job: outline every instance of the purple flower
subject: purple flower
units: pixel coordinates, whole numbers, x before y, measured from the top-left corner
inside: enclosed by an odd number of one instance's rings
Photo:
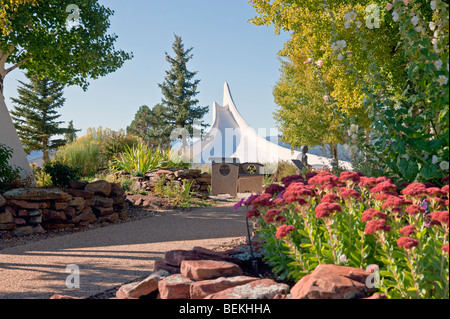
[[[241,207],[245,200],[243,197],[239,202],[234,205],[234,212],[235,212]]]
[[[420,207],[424,209],[423,216],[424,222],[424,226],[428,228],[432,227],[431,226],[431,220],[426,218],[426,217],[428,213],[428,204],[426,200],[423,200],[423,201]]]
[[[283,198],[283,196],[285,192],[285,190],[283,190],[277,197],[277,199]]]
[[[422,204],[421,205],[422,208],[426,210],[427,210],[428,206],[428,204],[426,200],[423,200]]]
[[[250,206],[252,204],[253,200],[260,196],[260,193],[259,193],[256,195],[252,194],[247,200],[242,203],[246,206]]]

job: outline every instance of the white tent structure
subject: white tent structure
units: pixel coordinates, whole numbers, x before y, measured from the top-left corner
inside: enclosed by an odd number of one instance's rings
[[[0,94],[0,144],[4,145],[12,150],[12,157],[10,158],[9,163],[11,166],[19,168],[21,177],[28,182],[31,186],[35,186],[35,181],[34,176],[31,170],[27,157],[12,121],[4,100],[3,95]]]
[[[211,162],[210,158],[238,158],[241,163],[250,162],[266,164],[277,164],[280,160],[289,161],[299,158],[301,153],[278,145],[263,137],[250,127],[240,114],[232,98],[228,84],[225,82],[224,86],[223,107],[214,102],[213,107],[213,123],[209,131],[207,140],[197,141],[190,146],[190,152],[193,163],[199,163],[203,164]],[[322,168],[331,167],[331,159],[310,154],[307,154],[308,158],[308,164],[315,168]],[[279,137],[277,129],[270,129],[269,136]],[[351,165],[347,162],[340,162],[341,165],[347,169],[351,169]],[[261,134],[267,133],[267,129],[258,129]]]

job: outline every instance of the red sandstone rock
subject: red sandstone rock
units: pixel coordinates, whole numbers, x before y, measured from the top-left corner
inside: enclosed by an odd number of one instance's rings
[[[82,298],[78,298],[66,295],[56,294],[52,296],[51,295],[50,299],[55,299],[59,300],[68,299],[80,299]]]
[[[163,260],[159,260],[155,261],[155,270],[164,270],[170,273],[171,274],[178,274],[180,273],[180,269],[179,267],[175,267],[171,265],[170,265]]]
[[[102,195],[108,197],[110,194],[112,190],[111,184],[109,182],[102,180],[90,183],[85,187],[85,191],[92,192],[93,192],[98,195]]]
[[[371,296],[366,298],[362,298],[362,299],[377,300],[382,300],[386,299],[386,295],[385,294],[381,294],[377,293],[378,294],[375,294]]]
[[[5,198],[0,194],[0,207],[2,207],[7,204],[5,203],[7,202]]]
[[[71,198],[71,196],[59,189],[30,188],[22,188],[18,189],[14,189],[6,192],[3,195],[4,198],[9,200],[38,201],[54,200],[61,201],[69,201]]]
[[[37,203],[28,202],[23,200],[9,200],[8,202],[8,206],[9,205],[20,208],[21,209],[35,210],[39,209],[39,204]]]
[[[14,216],[17,216],[17,212],[15,208],[12,206],[6,205],[4,209],[5,209],[5,212],[9,212],[10,213]]]
[[[242,269],[237,265],[229,262],[208,260],[185,260],[181,262],[181,266],[180,268],[181,274],[193,280],[205,280],[218,278],[223,277],[239,276],[243,274]]]
[[[110,208],[113,206],[114,202],[115,201],[111,198],[96,196],[95,198],[94,196],[95,206],[106,208]]]
[[[13,223],[14,221],[14,217],[11,213],[7,212],[3,213],[0,213],[0,224]]]
[[[25,221],[26,220],[20,217],[16,217],[15,219],[14,217],[14,223],[18,226],[26,225],[28,223]]]
[[[164,254],[164,259],[167,264],[176,267],[180,267],[183,260],[198,260],[200,259],[197,254],[193,251],[183,250],[171,250],[173,251],[169,251]]]
[[[70,207],[74,207],[76,209],[82,209],[85,205],[85,200],[81,197],[73,197],[71,201],[68,202],[68,204]]]
[[[242,285],[246,284],[253,281],[259,280],[259,278],[244,276],[236,276],[234,277],[222,277],[212,280],[206,280],[195,282],[190,286],[190,293],[191,299],[203,299],[209,295],[231,288]]]
[[[76,190],[82,190],[90,183],[86,181],[77,181],[75,182],[70,182],[69,185],[70,188]]]
[[[99,217],[100,217],[112,214],[114,213],[114,211],[112,207],[108,208],[101,207],[95,206],[93,206],[92,209],[96,216]]]
[[[158,289],[158,282],[162,280],[170,275],[167,271],[156,271],[142,281],[138,282],[129,283],[129,284],[122,285],[116,293],[116,297],[119,299],[137,299],[143,296],[145,296],[153,292]]]
[[[312,274],[308,275],[303,278],[291,289],[292,299],[352,299],[366,291],[366,279],[370,274],[361,269],[332,265],[318,265]]]
[[[73,222],[76,223],[88,222],[88,224],[94,222],[96,218],[95,214],[92,213],[90,207],[89,207],[82,209],[81,213],[72,219]]]
[[[54,202],[53,204],[52,202],[51,209],[56,210],[64,210],[68,209],[69,205],[68,202]]]
[[[162,299],[190,299],[190,286],[193,282],[188,278],[180,274],[174,274],[158,282],[158,287],[161,300]]]
[[[106,222],[107,223],[113,223],[119,220],[120,218],[118,214],[116,213],[111,214],[106,216],[103,216],[98,218],[98,222],[102,223]]]
[[[276,283],[273,279],[261,279],[259,280],[253,281],[247,284],[234,287],[222,291],[208,296],[203,299],[273,299],[276,295],[281,294],[288,294],[289,290],[289,286],[285,284]]]
[[[67,219],[64,211],[59,211],[47,210],[47,209],[43,211],[43,220],[46,221],[63,221]]]
[[[279,300],[292,299],[292,296],[289,294],[277,294],[272,298],[275,300]]]
[[[208,249],[201,247],[194,247],[193,251],[198,255],[200,261],[201,260],[209,260],[226,261],[234,263],[238,262],[238,260],[232,257],[229,256],[231,255],[240,252],[238,249],[231,249],[226,251],[218,252]]]
[[[66,192],[70,195],[74,197],[80,197],[84,199],[90,199],[94,197],[94,192],[84,191],[86,190],[72,189],[67,189]]]

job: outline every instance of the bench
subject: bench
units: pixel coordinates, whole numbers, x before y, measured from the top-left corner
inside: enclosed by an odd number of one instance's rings
[[[264,169],[264,165],[257,163],[243,163],[241,164],[237,158],[211,158],[212,164],[212,168],[211,191],[213,196],[217,196],[220,194],[228,194],[234,197],[239,193],[262,193],[263,189]]]

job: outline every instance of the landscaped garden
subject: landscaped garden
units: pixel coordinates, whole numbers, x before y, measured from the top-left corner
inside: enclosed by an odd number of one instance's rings
[[[272,91],[277,108],[274,116],[281,133],[281,140],[293,147],[322,147],[332,160],[329,168],[315,169],[310,166],[300,170],[289,161],[280,161],[274,173],[264,177],[264,191],[240,200],[235,206],[249,226],[248,242],[251,258],[257,252],[261,254],[273,277],[284,283],[310,284],[313,288],[302,295],[295,286],[291,297],[367,297],[375,292],[389,299],[449,299],[449,3],[441,0],[340,1],[249,0],[258,15],[249,21],[255,25],[275,27],[275,33],[288,32],[290,37],[280,52],[280,77]],[[210,107],[199,106],[197,72],[187,71],[193,48],[185,49],[181,36],[175,35],[173,57],[166,52],[164,58],[171,65],[162,84],[157,84],[162,93],[161,102],[153,107],[141,106],[126,129],[89,128],[83,137],[71,122],[64,128],[56,111],[64,105],[63,91],[64,85],[77,85],[87,90],[87,80],[104,76],[122,67],[134,55],[114,48],[116,37],[107,33],[113,12],[92,0],[82,4],[83,23],[75,27],[66,24],[65,3],[52,0],[21,0],[2,3],[0,9],[0,99],[2,101],[5,75],[18,68],[26,70],[27,83],[19,81],[18,98],[12,98],[14,108],[0,129],[6,144],[0,143],[0,235],[8,239],[68,227],[88,226],[95,222],[113,223],[126,217],[127,205],[149,207],[159,198],[172,209],[217,206],[210,196],[212,179],[211,169],[184,157],[172,147],[177,141],[183,150],[194,140],[189,138],[199,131],[205,141],[209,139],[203,119]],[[358,279],[362,286],[348,294],[324,288],[324,264],[347,270]],[[42,151],[43,166],[31,165],[31,175],[26,176],[28,168],[12,162],[24,151]],[[176,271],[185,270],[181,259],[200,253],[193,251],[172,257],[168,254],[163,266]],[[340,167],[338,148],[344,144],[351,158],[352,172]],[[358,273],[371,274],[363,284]],[[66,55],[64,47],[77,49]],[[0,112],[9,112],[2,103]],[[282,298],[287,297],[284,284]]]

